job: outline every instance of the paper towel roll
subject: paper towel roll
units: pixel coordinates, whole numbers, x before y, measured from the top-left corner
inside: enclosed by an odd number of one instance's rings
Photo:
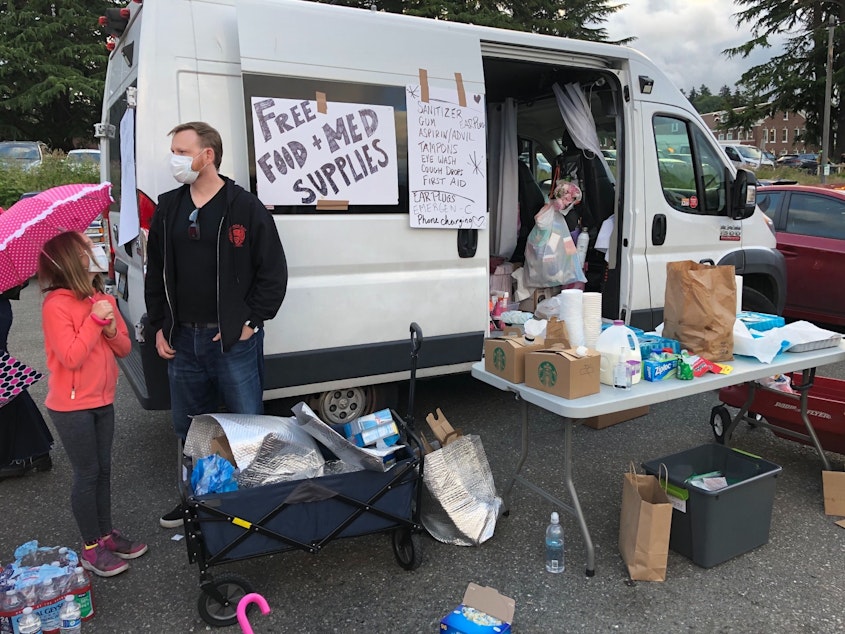
[[[737,314],[742,312],[742,298],[743,280],[742,276],[737,275],[735,276],[736,284],[736,310]]]
[[[564,289],[560,294],[560,299],[559,318],[565,322],[571,346],[574,347],[585,345],[583,313],[583,291],[579,289]]]

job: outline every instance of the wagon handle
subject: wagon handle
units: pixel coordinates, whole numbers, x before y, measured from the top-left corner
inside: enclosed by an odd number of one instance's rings
[[[407,419],[408,428],[414,430],[414,418],[413,413],[414,409],[415,387],[418,355],[423,342],[423,335],[422,330],[416,322],[411,322],[410,327],[411,351],[411,363],[409,389],[409,397]]]
[[[423,341],[423,334],[421,328],[416,322],[412,322],[410,325],[412,356],[416,357],[420,351]]]
[[[816,372],[816,368],[810,368],[802,371],[802,383],[799,385],[793,385],[792,388],[799,392],[803,392],[812,388]]]

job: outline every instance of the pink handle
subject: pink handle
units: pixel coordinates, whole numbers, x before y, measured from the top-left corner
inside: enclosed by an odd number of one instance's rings
[[[251,593],[244,596],[239,602],[237,608],[237,619],[243,634],[254,634],[248,618],[246,614],[246,610],[250,603],[256,603],[265,615],[270,612],[270,608],[265,598],[261,595],[257,593]]]

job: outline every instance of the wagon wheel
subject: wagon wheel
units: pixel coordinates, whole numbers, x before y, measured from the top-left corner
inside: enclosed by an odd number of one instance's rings
[[[392,546],[397,563],[403,568],[407,570],[415,570],[421,565],[423,561],[420,536],[416,533],[412,532],[409,528],[397,528],[392,533]]]
[[[244,596],[253,592],[253,588],[249,582],[240,576],[227,574],[216,578],[211,584],[224,598],[225,602],[221,603],[203,590],[198,598],[198,610],[201,617],[207,624],[216,627],[230,626],[237,622],[237,607],[239,602]]]
[[[710,419],[710,423],[716,440],[719,444],[724,444],[726,439],[725,434],[731,422],[731,418],[727,408],[723,405],[712,407]]]

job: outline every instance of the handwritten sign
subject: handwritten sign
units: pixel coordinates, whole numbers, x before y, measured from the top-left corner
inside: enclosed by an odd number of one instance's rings
[[[486,117],[483,95],[466,94],[467,106],[460,107],[456,90],[429,87],[429,102],[420,101],[420,85],[408,85],[406,90],[408,141],[409,205],[411,227],[424,228],[463,228],[484,229],[487,223],[486,138]]]
[[[316,205],[318,200],[347,200],[351,204],[374,205],[396,205],[398,201],[398,177],[396,139],[393,107],[386,106],[333,102],[327,102],[325,114],[318,112],[317,101],[256,97],[251,98],[258,197],[267,205]]]

